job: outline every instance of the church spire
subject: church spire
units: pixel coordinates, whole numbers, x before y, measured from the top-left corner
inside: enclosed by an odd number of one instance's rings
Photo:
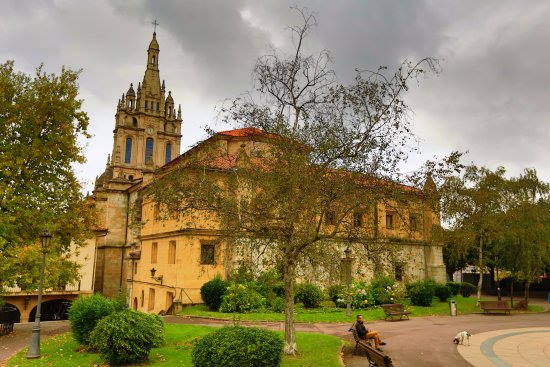
[[[156,38],[156,32],[154,32],[153,37],[149,45],[147,52],[147,64],[145,73],[143,78],[142,87],[145,90],[146,94],[151,96],[154,98],[160,99],[161,95],[161,88],[159,74],[158,61],[160,50],[158,42]]]

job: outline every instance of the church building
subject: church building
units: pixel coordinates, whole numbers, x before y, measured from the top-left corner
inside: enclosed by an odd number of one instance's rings
[[[175,304],[201,304],[200,286],[218,274],[226,276],[223,263],[216,260],[218,242],[214,241],[219,235],[214,227],[206,223],[190,226],[176,220],[162,221],[155,220],[155,205],[142,198],[143,188],[154,179],[154,175],[201,151],[207,151],[213,146],[226,150],[229,156],[262,139],[262,130],[247,128],[219,132],[180,155],[182,112],[179,104],[177,110],[172,96],[159,74],[159,57],[160,51],[155,32],[147,50],[146,70],[142,81],[131,85],[117,103],[113,136],[113,146],[105,170],[96,180],[92,198],[100,217],[94,240],[95,254],[93,276],[93,290],[114,297],[121,289],[126,291],[131,308],[153,313],[170,312]],[[426,203],[419,202],[414,217],[415,227],[413,232],[401,229],[398,216],[394,215],[381,204],[377,210],[380,226],[376,231],[389,238],[400,238],[399,245],[407,249],[407,255],[400,269],[395,269],[395,276],[412,280],[429,278],[444,282],[445,274],[441,246],[430,242],[431,226],[439,222],[439,215]],[[231,168],[232,162],[219,162],[221,170]],[[433,182],[428,182],[424,190],[433,189]],[[365,277],[373,275],[365,271]],[[357,269],[359,275],[363,270]]]

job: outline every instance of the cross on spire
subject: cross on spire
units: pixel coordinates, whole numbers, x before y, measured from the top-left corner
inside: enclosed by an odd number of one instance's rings
[[[154,33],[156,33],[156,28],[159,24],[156,19],[150,24],[153,24],[154,26]]]

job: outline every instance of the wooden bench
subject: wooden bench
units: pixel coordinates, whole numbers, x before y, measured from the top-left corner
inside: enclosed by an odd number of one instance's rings
[[[511,309],[513,308],[509,307],[506,301],[480,301],[480,308],[485,312],[483,313],[487,313],[490,311],[504,311],[505,315],[506,313],[510,314]]]
[[[369,361],[369,366],[372,367],[378,366],[383,367],[394,367],[390,357],[377,350],[373,348],[370,340],[363,340],[359,338],[357,332],[355,328],[355,323],[353,326],[349,329],[352,333],[356,343],[355,350],[360,349],[364,351]]]
[[[355,349],[355,352],[358,348],[360,343],[364,343],[370,345],[368,346],[372,346],[371,342],[369,339],[365,340],[360,339],[355,328],[355,324],[353,324],[351,328],[348,330],[353,333],[352,334],[356,343],[354,351]]]
[[[404,315],[408,320],[410,316],[408,316],[411,312],[405,310],[403,304],[383,304],[379,306],[384,310],[385,316],[385,320],[391,319],[392,321],[396,320],[393,318],[399,316],[399,320],[403,320],[402,319]]]

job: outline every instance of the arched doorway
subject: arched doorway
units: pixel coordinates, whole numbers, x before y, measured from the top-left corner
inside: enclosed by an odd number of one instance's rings
[[[3,321],[13,323],[17,323],[21,322],[21,314],[19,310],[15,305],[8,303],[6,303],[0,310],[0,321]]]
[[[56,299],[42,302],[41,313],[41,321],[66,320],[68,319],[68,310],[72,301],[65,299]],[[33,322],[35,318],[36,314],[36,305],[31,311],[28,322]]]
[[[138,306],[138,301],[137,297],[134,297],[133,302],[133,309],[136,310],[137,310]]]

